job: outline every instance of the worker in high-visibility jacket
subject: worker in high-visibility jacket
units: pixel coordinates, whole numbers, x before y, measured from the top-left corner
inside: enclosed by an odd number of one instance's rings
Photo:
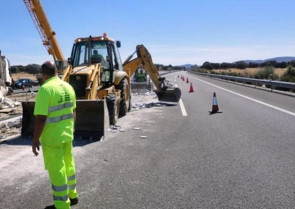
[[[37,157],[39,149],[39,140],[41,143],[45,168],[49,173],[50,180],[52,185],[52,190],[54,205],[44,207],[48,209],[69,209],[73,205],[78,204],[78,194],[76,188],[76,173],[74,160],[72,150],[72,142],[73,138],[76,101],[75,93],[71,85],[59,78],[56,73],[56,68],[53,62],[46,61],[41,67],[41,74],[44,82],[38,91],[35,104],[34,115],[36,116],[34,134],[32,144],[32,151]]]

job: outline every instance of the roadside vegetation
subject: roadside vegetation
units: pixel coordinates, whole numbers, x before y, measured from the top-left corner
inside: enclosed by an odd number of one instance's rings
[[[196,65],[192,66],[190,70],[194,70],[198,72],[205,73],[217,74],[235,76],[252,78],[261,79],[267,79],[278,80],[288,82],[295,82],[295,60],[288,62],[281,62],[271,61],[263,63],[247,63],[243,61],[232,63],[225,63],[227,62],[219,63],[215,63],[205,62],[200,67]],[[15,66],[11,66],[11,73],[14,80],[25,77],[33,80],[37,79],[36,75],[40,72],[41,66],[37,64],[31,64],[26,66],[19,65]],[[169,65],[155,64],[158,69],[163,71],[178,70],[184,70],[184,67],[176,66]]]
[[[280,79],[282,81],[290,82],[294,82],[295,84],[295,67],[289,66],[287,70],[282,76]]]
[[[32,64],[25,66],[21,65],[11,66],[10,69],[11,76],[14,81],[16,81],[19,79],[24,78],[28,78],[34,81],[39,81],[37,76],[40,72],[41,68],[41,66],[37,64]]]
[[[288,82],[295,82],[295,61],[285,62],[280,63],[275,61],[271,61],[258,64],[259,63],[247,63],[243,61],[232,63],[215,63],[205,62],[201,67],[195,67],[191,70],[193,70],[204,73],[219,74],[224,75],[244,77],[259,79],[267,79],[283,81]]]
[[[275,68],[271,66],[267,66],[263,68],[258,70],[253,76],[253,78],[258,79],[265,79],[278,80],[278,76],[279,77],[276,73],[275,75]]]

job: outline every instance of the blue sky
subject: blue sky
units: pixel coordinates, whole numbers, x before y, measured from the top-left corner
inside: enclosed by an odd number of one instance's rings
[[[65,57],[69,57],[74,38],[99,35],[105,32],[111,37],[122,42],[121,55],[123,61],[135,51],[136,44],[144,44],[152,55],[154,63],[167,65],[196,64],[202,64],[206,61],[213,62],[231,62],[246,59],[263,59],[281,56],[295,56],[295,0],[175,0],[114,0],[110,1],[90,0],[41,0],[44,9],[53,29],[57,35],[57,39]],[[41,64],[46,60],[53,60],[47,52],[22,0],[0,0],[0,50],[10,61],[12,65],[25,65],[33,63]]]

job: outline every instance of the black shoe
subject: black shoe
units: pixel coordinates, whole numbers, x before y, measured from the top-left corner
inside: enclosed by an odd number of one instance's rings
[[[54,205],[49,205],[51,206],[47,206],[43,209],[56,209]]]
[[[72,206],[78,204],[78,198],[75,198],[71,199],[70,197],[70,205]]]

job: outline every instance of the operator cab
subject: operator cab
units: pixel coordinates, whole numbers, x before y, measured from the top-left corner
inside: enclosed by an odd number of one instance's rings
[[[71,56],[68,60],[69,64],[71,64],[74,71],[74,73],[70,75],[69,79],[69,83],[73,86],[76,93],[77,98],[84,98],[86,94],[85,89],[86,85],[89,89],[88,79],[89,67],[93,68],[95,66],[99,64],[101,65],[100,70],[101,81],[105,87],[112,86],[115,80],[115,76],[114,71],[123,71],[123,67],[118,49],[120,46],[120,42],[109,38],[104,34],[103,36],[83,38],[78,38],[75,42],[72,51]]]
[[[71,58],[69,58],[69,62],[72,64],[73,68],[83,65],[90,65],[94,64],[99,63],[103,66],[103,69],[107,69],[111,71],[116,70],[123,71],[123,68],[119,52],[118,53],[118,48],[121,45],[119,41],[115,41],[109,38],[104,34],[103,36],[83,38],[76,39],[75,43],[72,50]]]

